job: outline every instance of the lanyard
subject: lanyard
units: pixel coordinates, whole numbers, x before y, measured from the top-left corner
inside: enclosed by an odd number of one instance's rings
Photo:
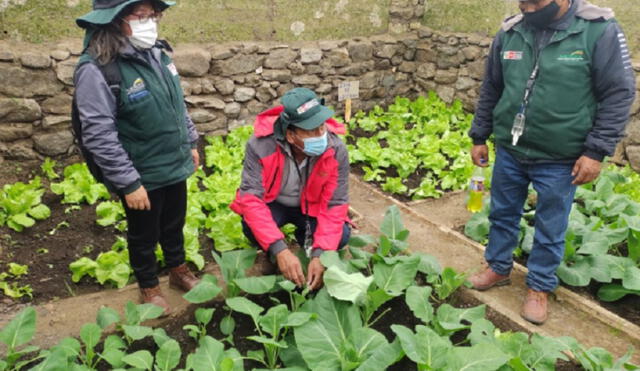
[[[308,258],[312,257],[311,256],[313,244],[310,222],[308,212],[309,214],[308,200],[306,196],[304,198],[305,204],[305,208],[306,212],[304,213],[305,219],[305,235],[303,247]],[[301,182],[300,194],[303,195],[304,190],[306,186],[309,175],[309,169],[311,165],[311,161],[309,157],[307,157],[307,163],[305,169],[305,178],[303,178],[297,161],[294,154],[293,158],[296,170],[298,175]]]
[[[512,145],[516,146],[519,139],[522,134],[523,134],[526,120],[526,114],[525,116],[526,109],[529,103],[529,98],[537,77],[539,69],[539,58],[538,58],[535,65],[533,70],[527,82],[525,90],[524,97],[519,110],[514,119],[513,125],[511,130],[512,140]]]
[[[512,139],[512,145],[516,146],[519,139],[524,131],[526,119],[526,110],[529,103],[529,99],[539,73],[540,61],[540,55],[543,48],[540,48],[537,52],[535,65],[532,72],[527,81],[522,102],[519,110],[515,117],[511,131]],[[555,35],[555,31],[550,39],[551,41]]]

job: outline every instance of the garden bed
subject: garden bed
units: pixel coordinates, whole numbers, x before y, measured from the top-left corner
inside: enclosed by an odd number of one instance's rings
[[[400,325],[412,328],[421,324],[407,305],[401,298],[396,298],[385,304],[378,310],[382,312],[389,311],[372,328],[382,333],[390,343],[396,336],[391,329],[391,325]],[[180,343],[183,355],[194,352],[198,345],[195,339],[189,336],[183,327],[191,323],[195,310],[193,306],[188,312],[163,326],[168,336]],[[233,342],[237,350],[242,354],[247,354],[247,352],[260,350],[259,344],[247,339],[247,337],[254,335],[255,330],[252,322],[244,315],[235,312],[231,315],[237,325],[233,334]],[[226,311],[224,302],[217,301],[205,306],[214,310],[213,319],[207,327],[207,333],[218,340],[228,337],[221,332],[218,325],[222,320]],[[522,328],[508,319],[493,311],[489,310],[486,317],[490,321],[503,332],[511,331],[515,332],[522,331]],[[459,308],[476,306],[482,304],[458,293],[449,301]],[[157,352],[158,347],[150,337],[135,343],[132,347],[131,351],[148,350],[153,353]],[[400,361],[387,368],[388,371],[404,371],[417,370],[415,363],[405,357]],[[555,366],[555,370],[566,371],[583,370],[583,368],[574,362],[559,360]],[[251,295],[247,297],[253,302],[267,308],[273,304],[271,297],[267,296]],[[251,360],[244,360],[244,369],[249,370],[262,367],[261,363]],[[112,368],[105,362],[97,369],[107,371]],[[457,341],[464,341],[468,331],[457,335]],[[281,293],[274,296],[283,302],[287,302],[286,296]],[[185,367],[186,357],[183,356],[178,367],[181,368]]]
[[[87,259],[96,259],[99,252],[111,252],[115,236],[123,234],[115,228],[121,222],[116,216],[106,227],[96,226],[96,206],[64,204],[70,195],[55,195],[51,193],[49,182],[43,178],[44,202],[50,206],[51,210],[50,216],[19,232],[15,232],[4,227],[3,233],[12,246],[3,246],[3,250],[0,254],[4,264],[12,262],[31,266],[36,259],[39,263],[31,268],[28,274],[16,277],[18,284],[23,285],[27,282],[33,285],[32,290],[36,285],[52,283],[56,284],[44,288],[45,292],[39,293],[34,289],[34,303],[40,303],[52,298],[57,298],[100,290],[100,286],[96,284],[86,276],[77,283],[69,282],[70,272],[68,259],[75,259],[83,253]],[[204,148],[206,171],[200,171],[189,183],[189,213],[187,224],[191,229],[187,235],[192,237],[188,243],[191,247],[196,246],[196,252],[203,257],[202,266],[211,259],[214,243],[223,252],[246,245],[239,229],[239,219],[228,211],[228,205],[236,189],[243,155],[242,148],[250,131],[243,129],[234,133],[225,139],[219,138],[208,138],[208,145]],[[444,237],[439,235],[445,228],[426,220],[415,224],[415,219],[411,229],[420,237],[412,242],[411,248],[415,253],[434,251],[445,252],[445,264],[454,266],[466,258],[466,268],[480,263],[479,258],[474,264],[470,264],[470,258],[475,255],[470,252],[453,253],[464,241],[455,236]],[[433,191],[440,195],[445,190],[462,186],[462,178],[467,172],[467,165],[453,157],[444,156],[453,153],[452,146],[447,149],[445,155],[440,155],[446,162],[440,162],[439,174],[433,173],[437,176],[443,175],[435,186],[422,184],[412,192],[405,193],[404,198],[420,198]],[[359,214],[365,215],[368,223],[378,224],[378,219],[383,208],[374,196],[369,196],[369,190],[356,186],[351,189],[353,204]],[[380,242],[378,246],[386,246],[381,249],[398,249],[392,255],[408,247],[407,232],[387,236],[388,242]],[[545,327],[558,336],[566,334],[566,318],[552,318]],[[616,355],[621,356],[629,344],[638,341],[634,340],[626,343],[624,351],[615,341],[625,340],[623,338],[605,341],[605,347],[615,350]],[[31,167],[20,165],[21,176],[30,177],[40,174],[39,163]],[[571,336],[586,339],[587,345],[592,345],[593,341],[581,331],[584,326],[576,323],[571,330]],[[402,299],[398,305],[395,299],[382,305],[391,305],[388,309],[398,314],[399,323],[404,323],[402,316]],[[391,267],[401,261],[406,263],[407,257],[400,258],[384,256],[376,258],[376,263],[384,262]],[[507,311],[498,310],[499,315],[518,326],[523,326],[522,320]],[[475,296],[475,299],[504,309],[504,303],[495,302],[491,296]],[[439,213],[439,208],[448,204],[429,201],[434,213],[445,214],[450,213]],[[450,276],[449,279],[453,279],[459,286],[463,281],[462,276]],[[6,179],[10,181],[16,177],[9,168]],[[27,259],[23,262],[17,260],[16,255],[18,251],[26,253],[19,259]],[[415,336],[396,329],[392,333],[397,336],[399,331],[405,336]],[[393,140],[382,141],[383,148],[387,148]],[[389,229],[388,222],[382,222],[381,230]],[[273,308],[273,302],[269,300],[264,309]],[[398,109],[401,111],[405,109],[407,103],[403,101]],[[445,115],[457,120],[457,112]],[[391,352],[396,345],[389,344],[385,349]],[[376,173],[375,169],[366,170],[361,166],[362,172]],[[237,324],[252,323],[245,320],[236,320]],[[380,331],[388,340],[390,332]],[[234,297],[240,293],[237,286],[235,292],[230,297]],[[463,154],[468,162],[468,154],[461,152],[459,159]],[[560,327],[556,331],[557,320],[561,320]],[[396,316],[390,317],[397,326]],[[48,256],[54,248],[57,254]],[[419,204],[410,202],[411,208]],[[457,259],[453,265],[449,258]],[[466,335],[462,334],[462,338],[454,341],[462,341]],[[224,256],[216,258],[219,264],[219,259],[224,260]],[[119,285],[124,283],[121,281],[113,281]],[[248,356],[255,361],[257,356]],[[359,265],[362,269],[362,263],[358,257]],[[455,350],[463,353],[469,350]],[[404,269],[399,269],[397,273],[402,273]],[[32,281],[24,281],[28,276]],[[355,284],[350,280],[345,280],[350,284]],[[256,298],[261,303],[264,298]],[[504,329],[514,329],[506,325]],[[252,348],[242,348],[243,352]],[[424,103],[419,103],[418,108],[422,107]],[[359,165],[355,164],[355,173]],[[508,304],[515,307],[520,304]],[[185,335],[175,334],[179,338]],[[127,351],[133,351],[137,348],[131,348]],[[323,361],[317,359],[308,362]],[[40,210],[34,214],[41,215]],[[571,365],[564,365],[561,367],[571,367]],[[397,210],[395,218],[399,218]],[[196,236],[196,244],[192,239]],[[369,266],[369,274],[373,270]],[[309,339],[301,339],[303,343]],[[509,295],[513,301],[514,295]],[[232,305],[227,301],[227,307]],[[60,183],[60,179],[53,181]],[[85,246],[92,246],[91,250]],[[224,276],[224,264],[220,264],[223,268]],[[50,274],[53,270],[57,274]],[[234,316],[238,315],[234,309]],[[216,330],[211,328],[213,334]],[[24,218],[17,221],[23,222]],[[400,114],[406,116],[406,112]],[[62,164],[57,170],[61,170]],[[120,251],[126,251],[119,247]],[[225,279],[225,282],[233,282]],[[408,323],[410,328],[414,327]]]
[[[96,223],[96,204],[92,205],[83,204],[79,205],[62,203],[63,196],[52,193],[49,188],[50,182],[44,176],[41,180],[46,191],[42,198],[42,203],[48,206],[51,211],[50,216],[19,232],[5,226],[0,227],[0,242],[3,247],[0,251],[0,273],[10,262],[28,266],[28,273],[14,280],[9,281],[23,287],[30,287],[33,297],[26,295],[14,300],[6,297],[2,299],[4,310],[21,303],[39,304],[44,302],[88,293],[115,287],[112,283],[101,285],[86,275],[77,282],[72,282],[72,273],[68,266],[83,256],[95,260],[100,253],[108,252],[119,237],[124,238],[125,234],[110,226],[104,227]],[[19,181],[25,181],[37,174],[41,175],[40,162],[22,162],[18,171],[7,166],[3,167],[5,174],[0,174],[0,178],[9,184]],[[211,250],[214,243],[203,234],[199,239],[203,252]],[[79,160],[76,156],[60,162],[58,170]],[[213,261],[211,254],[202,253],[207,262]]]
[[[433,220],[443,220],[443,214],[456,222],[448,227],[464,233],[464,224],[471,218],[462,200],[455,206],[457,210],[447,207],[446,201],[440,204],[442,211],[438,211],[434,198],[442,197],[465,189],[473,171],[469,153],[472,144],[466,134],[470,126],[470,116],[465,115],[458,103],[447,106],[433,94],[413,101],[399,98],[386,110],[377,107],[367,114],[359,113],[349,124],[349,133],[346,137],[350,153],[353,173],[398,200],[415,206],[425,202],[426,213]],[[592,299],[635,324],[640,326],[640,263],[640,219],[636,219],[638,204],[629,199],[638,196],[637,175],[628,169],[608,167],[594,187],[588,185],[580,187],[577,196],[580,208],[587,216],[572,216],[568,233],[567,255],[558,273],[564,285]],[[485,210],[469,222],[470,230],[467,236],[484,243],[489,229]],[[522,248],[516,249],[516,257],[521,257],[532,242],[533,229],[530,225],[522,230]],[[490,187],[491,169],[485,169],[485,186]],[[625,228],[629,230],[628,242],[621,234]],[[490,164],[493,160],[493,151],[490,150]],[[583,244],[591,246],[580,249]],[[427,197],[430,201],[419,201]],[[614,219],[622,213],[620,220]],[[531,225],[531,215],[527,221]],[[594,282],[608,283],[603,285]]]

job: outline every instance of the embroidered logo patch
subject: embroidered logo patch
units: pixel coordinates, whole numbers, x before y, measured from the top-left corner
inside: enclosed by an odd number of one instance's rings
[[[134,102],[138,101],[150,94],[148,90],[146,90],[146,86],[143,79],[139,77],[133,83],[131,87],[127,89],[127,94],[129,101]]]
[[[297,113],[300,115],[306,112],[312,108],[321,104],[320,103],[317,99],[313,99],[305,103],[297,108]]]
[[[564,54],[560,55],[557,59],[559,61],[569,61],[573,62],[578,61],[583,61],[584,59],[584,51],[582,50],[577,50],[569,54]]]
[[[127,94],[130,95],[134,94],[143,90],[145,90],[146,87],[143,79],[139,77],[140,78],[135,79],[131,87],[127,89]]]
[[[523,52],[521,51],[505,51],[503,54],[503,59],[508,60],[522,60],[523,56]]]

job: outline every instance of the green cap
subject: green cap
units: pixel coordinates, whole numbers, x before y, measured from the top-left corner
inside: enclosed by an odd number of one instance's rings
[[[311,130],[316,128],[333,116],[334,112],[330,109],[323,105],[324,100],[319,99],[313,91],[307,88],[295,88],[286,92],[281,99],[284,109],[279,118],[281,134],[284,135],[288,126],[292,125],[305,130]]]
[[[131,4],[143,1],[144,0],[93,0],[93,10],[90,12],[76,19],[76,22],[79,27],[88,28],[104,25],[111,23],[116,16],[127,6]],[[153,1],[159,8],[162,11],[176,3],[172,1],[154,0]]]

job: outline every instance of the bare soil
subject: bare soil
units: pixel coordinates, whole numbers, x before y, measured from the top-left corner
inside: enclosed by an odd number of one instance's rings
[[[28,274],[15,281],[21,285],[29,285],[33,291],[33,298],[25,297],[18,299],[12,299],[0,294],[0,314],[14,309],[27,303],[38,304],[53,300],[99,291],[113,286],[102,286],[92,278],[85,276],[78,283],[74,283],[71,278],[72,274],[68,264],[84,256],[95,260],[100,253],[110,251],[118,236],[126,237],[123,233],[110,226],[103,227],[96,224],[96,205],[83,204],[79,209],[69,208],[71,204],[61,204],[62,196],[54,194],[50,191],[49,180],[40,173],[40,161],[29,161],[0,167],[0,184],[10,184],[18,181],[27,182],[35,176],[41,176],[43,186],[46,191],[41,201],[51,209],[51,216],[20,232],[16,232],[6,226],[0,227],[0,272],[5,271],[11,262],[28,266]],[[202,234],[200,241],[202,248],[201,252],[207,261],[212,261],[212,256],[204,251],[210,251],[213,246],[212,240]],[[60,174],[65,166],[79,160],[76,156],[65,160],[61,160],[56,169]],[[112,194],[112,200],[117,200],[116,196]],[[160,276],[165,273],[160,268]]]

